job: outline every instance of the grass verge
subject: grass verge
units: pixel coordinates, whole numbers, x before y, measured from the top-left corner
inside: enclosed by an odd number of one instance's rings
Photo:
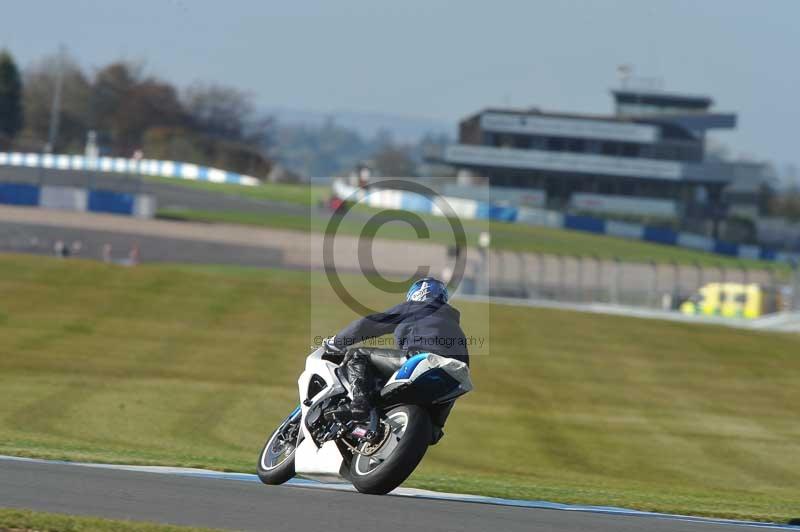
[[[74,516],[69,515],[0,508],[0,532],[105,532],[111,530],[118,532],[192,532],[211,531],[211,529],[165,525],[143,522],[126,521]]]
[[[485,306],[460,303],[465,330],[489,335],[490,351],[473,357],[474,392],[460,400],[447,426],[445,439],[432,449],[406,485],[456,492],[626,507],[675,513],[785,522],[800,515],[800,433],[795,406],[800,403],[800,365],[797,336],[696,325],[547,310],[492,306],[487,321]],[[329,335],[354,316],[325,289],[324,278],[299,272],[213,267],[145,266],[131,269],[93,263],[7,255],[0,262],[0,454],[125,463],[174,465],[252,472],[257,453],[271,429],[296,404],[296,382],[313,335]],[[392,301],[361,283],[365,302],[381,307]],[[311,313],[324,319],[310,329]]]
[[[252,199],[276,201],[307,206],[316,204],[330,195],[330,187],[322,185],[271,183],[267,183],[256,186],[246,186],[224,183],[152,176],[143,176],[144,181],[167,185],[176,185],[218,193],[238,196]]]

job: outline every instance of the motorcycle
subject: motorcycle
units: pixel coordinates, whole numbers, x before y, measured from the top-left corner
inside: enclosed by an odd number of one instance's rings
[[[348,480],[360,493],[385,494],[397,487],[412,473],[424,456],[429,445],[436,443],[442,435],[441,427],[455,399],[472,390],[469,367],[460,361],[430,353],[419,353],[409,357],[398,357],[396,350],[369,349],[375,383],[374,406],[367,421],[358,422],[335,413],[352,401],[352,388],[346,374],[345,354],[329,352],[324,346],[312,352],[306,359],[305,369],[298,380],[300,403],[268,438],[259,456],[257,471],[260,480],[266,484],[275,485],[284,483],[296,475],[319,480]]]

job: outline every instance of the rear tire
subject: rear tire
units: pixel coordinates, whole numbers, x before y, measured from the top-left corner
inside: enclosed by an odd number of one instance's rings
[[[257,467],[258,478],[265,484],[272,485],[283,484],[295,476],[294,454],[296,449],[301,415],[299,407],[271,435],[260,452]]]
[[[432,427],[430,417],[426,410],[416,405],[402,405],[387,412],[382,421],[388,422],[392,431],[372,456],[354,455],[350,467],[350,480],[359,492],[370,494],[386,494],[400,485],[415,469],[425,454],[431,439]],[[362,444],[358,450],[367,450],[366,444]]]

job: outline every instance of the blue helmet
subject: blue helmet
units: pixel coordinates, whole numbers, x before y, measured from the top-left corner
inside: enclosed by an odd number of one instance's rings
[[[446,303],[449,298],[448,290],[444,283],[432,277],[425,277],[414,282],[409,289],[406,295],[406,301],[429,302],[438,299]]]

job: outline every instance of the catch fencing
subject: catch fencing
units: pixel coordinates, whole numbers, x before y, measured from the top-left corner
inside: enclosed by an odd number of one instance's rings
[[[800,310],[800,272],[795,264],[793,269],[774,267],[756,269],[743,265],[737,267],[721,264],[717,265],[646,262],[639,263],[588,256],[549,255],[536,253],[506,252],[495,250],[485,255],[486,265],[483,269],[484,281],[476,284],[492,295],[580,303],[605,303],[668,310],[675,309],[704,285],[715,282],[756,283],[769,295],[773,310]]]

